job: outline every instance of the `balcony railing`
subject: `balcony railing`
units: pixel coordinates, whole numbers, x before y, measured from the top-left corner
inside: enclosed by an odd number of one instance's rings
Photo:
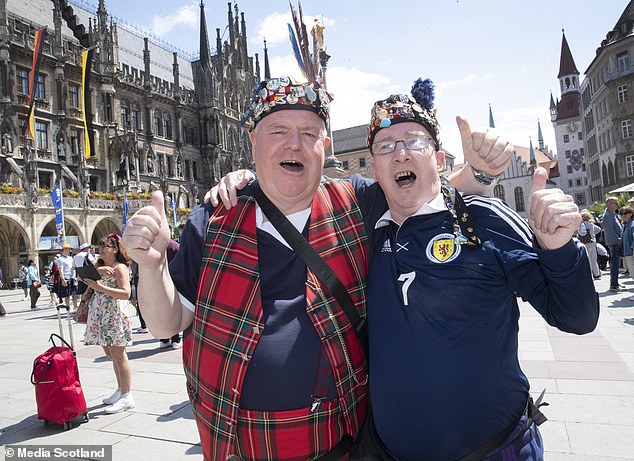
[[[92,198],[88,200],[88,209],[114,210],[123,209],[123,200],[119,199],[115,200],[110,200],[99,198]],[[18,207],[23,208],[27,200],[26,193],[12,194],[6,194],[0,193],[0,207]],[[64,197],[63,202],[64,209],[79,209],[83,208],[82,199],[78,198]],[[151,199],[133,199],[128,201],[128,206],[130,211],[134,211],[151,204]],[[53,208],[51,196],[47,194],[38,196],[37,206],[43,208]]]

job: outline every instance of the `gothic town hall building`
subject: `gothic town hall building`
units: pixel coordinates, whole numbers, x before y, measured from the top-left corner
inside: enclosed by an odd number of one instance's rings
[[[104,0],[91,8],[81,0],[0,0],[0,135],[2,141],[0,155],[0,264],[5,282],[10,282],[18,272],[20,262],[33,258],[42,269],[58,251],[60,243],[50,191],[57,184],[62,185],[65,240],[76,248],[83,242],[95,243],[110,232],[121,232],[123,212],[123,192],[127,196],[130,213],[148,203],[149,192],[160,189],[166,196],[166,208],[175,203],[174,221],[184,221],[190,208],[196,205],[209,186],[229,171],[253,165],[246,131],[241,125],[240,120],[255,83],[260,80],[258,56],[248,55],[245,15],[229,2],[224,36],[216,28],[214,47],[210,46],[204,11],[204,3],[200,4],[200,56],[187,56],[132,26],[109,16]],[[44,28],[38,72],[33,83],[35,111],[35,135],[33,141],[22,136],[29,109],[29,75],[32,65],[35,31]],[[82,50],[93,49],[92,70],[88,86],[91,114],[83,113]],[[87,114],[92,122],[94,141],[89,159],[85,155],[86,142],[83,122]]]

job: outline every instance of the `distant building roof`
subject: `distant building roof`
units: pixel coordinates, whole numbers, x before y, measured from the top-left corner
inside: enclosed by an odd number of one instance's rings
[[[332,135],[334,144],[335,155],[362,150],[367,148],[367,125],[360,125],[358,126],[352,127],[334,131]]]

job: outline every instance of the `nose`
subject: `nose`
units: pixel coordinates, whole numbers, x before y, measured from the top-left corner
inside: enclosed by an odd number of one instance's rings
[[[395,142],[395,149],[392,155],[394,161],[399,161],[408,160],[410,156],[410,152],[405,145],[404,140],[400,140]]]
[[[286,136],[285,143],[285,147],[292,150],[296,150],[300,148],[299,147],[301,143],[300,134],[299,130],[289,130],[289,131]]]

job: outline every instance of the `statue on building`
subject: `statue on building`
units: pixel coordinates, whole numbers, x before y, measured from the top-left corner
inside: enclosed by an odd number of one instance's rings
[[[58,160],[61,161],[65,161],[66,159],[65,141],[64,136],[60,134],[57,138],[57,152]]]
[[[5,131],[2,135],[2,142],[1,149],[3,154],[6,155],[11,155],[13,152],[13,148],[12,137],[10,133]]]
[[[182,155],[180,151],[178,151],[176,157],[176,169],[178,179],[183,177],[183,168]]]

